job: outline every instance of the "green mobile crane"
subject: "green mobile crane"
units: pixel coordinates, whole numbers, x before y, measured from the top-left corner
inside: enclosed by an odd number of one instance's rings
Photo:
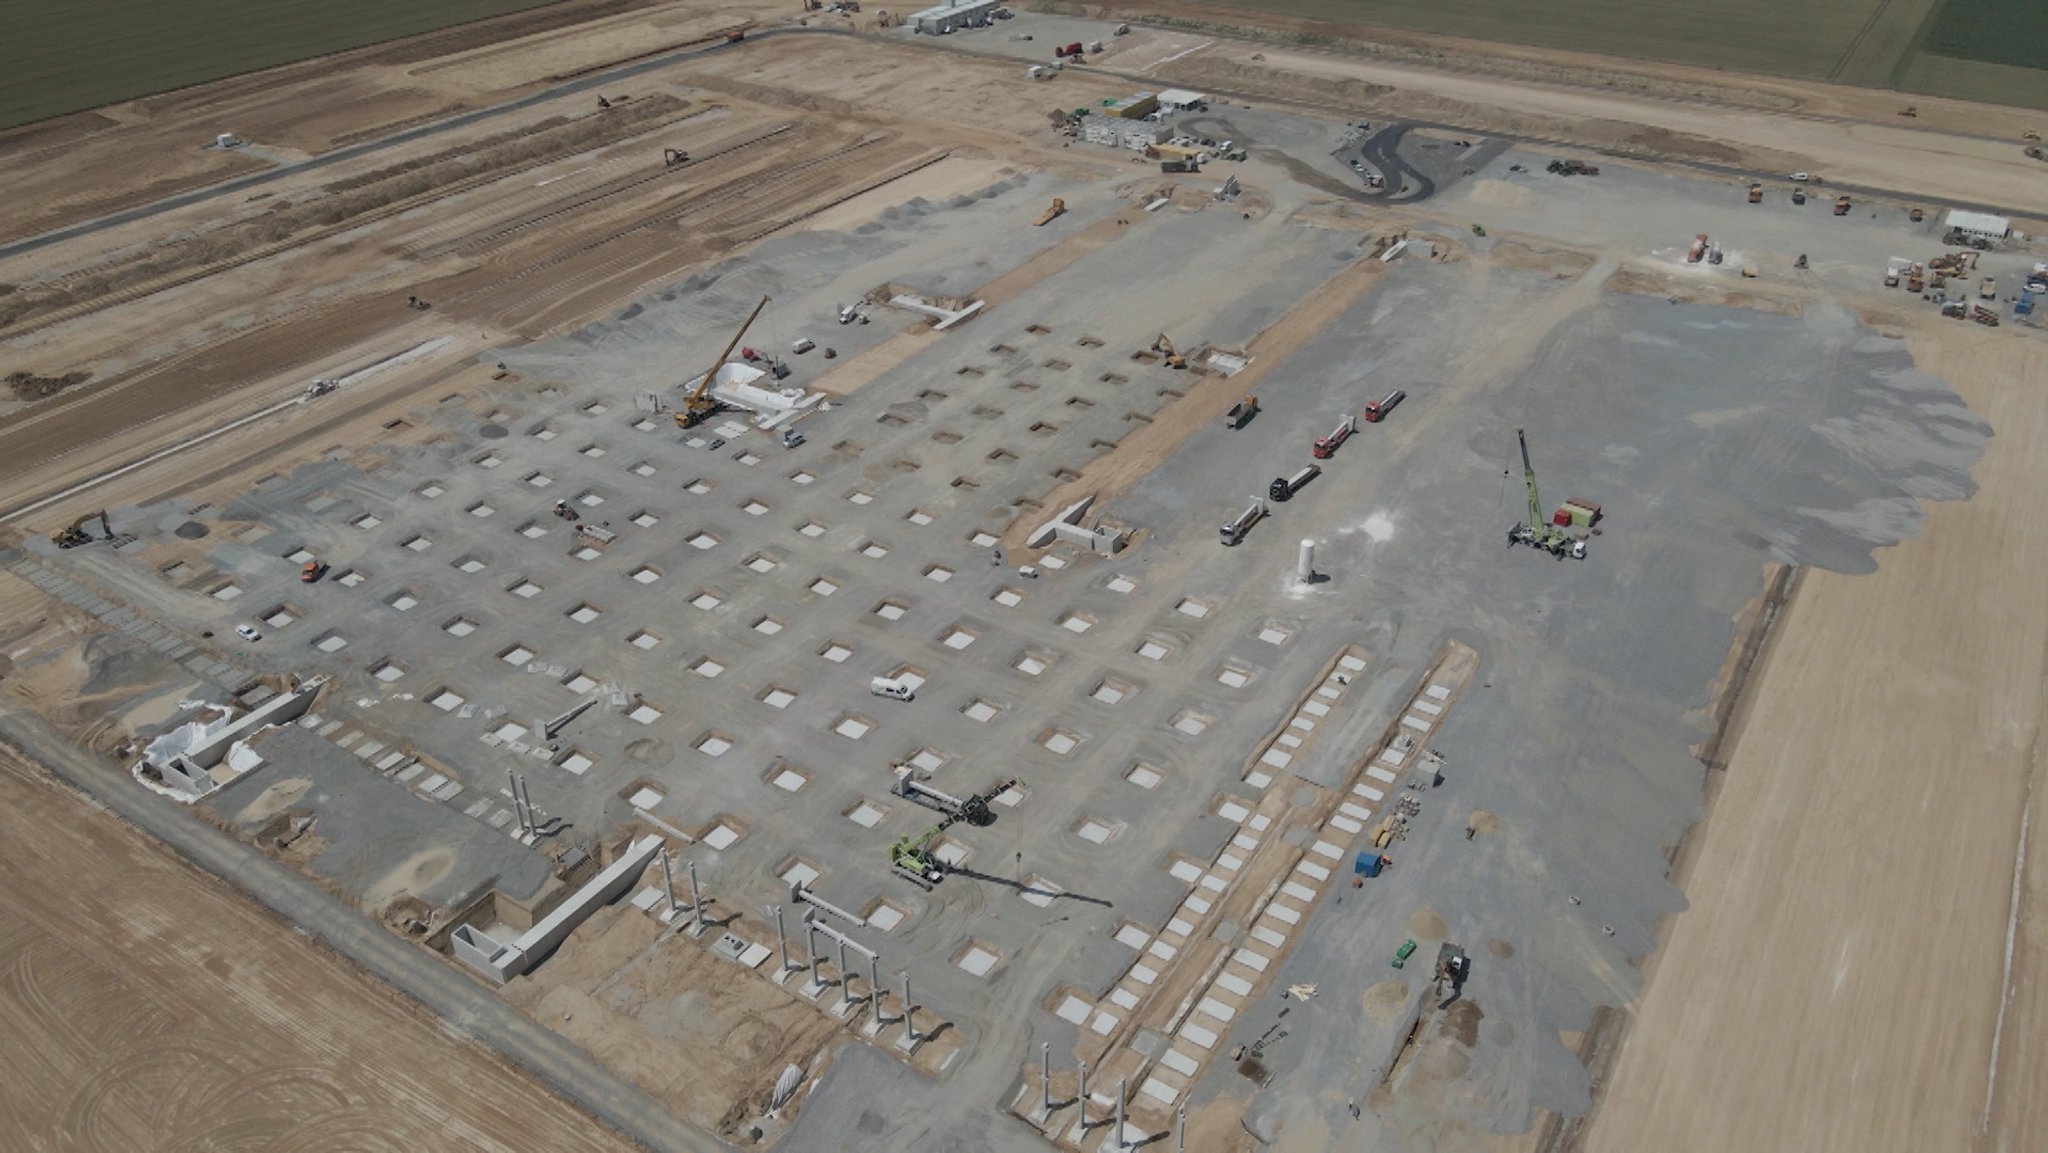
[[[1528,500],[1527,521],[1513,526],[1507,532],[1507,543],[1512,546],[1521,542],[1550,553],[1560,561],[1568,555],[1576,559],[1585,559],[1586,549],[1584,542],[1572,538],[1561,528],[1545,521],[1535,474],[1529,457],[1524,430],[1517,428],[1517,436],[1522,458]]]
[[[916,837],[906,836],[890,844],[889,857],[893,871],[927,891],[931,890],[945,876],[945,865],[930,852],[930,847],[958,817],[949,817]]]

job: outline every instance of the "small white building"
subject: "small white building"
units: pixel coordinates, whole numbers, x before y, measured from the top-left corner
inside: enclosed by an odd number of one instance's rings
[[[1160,111],[1166,113],[1188,110],[1201,110],[1206,108],[1206,96],[1190,90],[1168,89],[1159,93],[1157,98]]]
[[[1994,242],[2006,240],[2013,234],[2008,218],[1964,210],[1952,210],[1947,214],[1946,225],[1949,230],[1969,239],[1981,239]]]
[[[913,14],[907,21],[914,33],[935,35],[949,33],[959,28],[984,27],[992,23],[994,10],[1000,6],[1000,0],[959,0],[959,2],[931,7]]]

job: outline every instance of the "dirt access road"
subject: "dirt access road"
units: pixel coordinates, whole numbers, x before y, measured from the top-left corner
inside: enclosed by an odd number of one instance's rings
[[[1593,1153],[1752,1151],[2031,1150],[2048,1130],[2048,1006],[2041,981],[2048,952],[2048,871],[2037,843],[2017,873],[2029,810],[2035,841],[2048,825],[2048,792],[2035,788],[2048,670],[2048,604],[2039,596],[2039,575],[2048,565],[2048,527],[2035,512],[2048,472],[2048,351],[2037,337],[1946,328],[1922,313],[1906,326],[1917,364],[1941,377],[1997,430],[1969,502],[1932,504],[1925,535],[1882,554],[1872,576],[1808,572],[1751,687],[1749,711],[1683,882],[1691,908],[1673,921],[1581,1147]]]
[[[636,1148],[476,1046],[458,1041],[397,994],[328,955],[150,839],[0,751],[0,866],[10,879],[0,892],[0,1011],[0,1112],[8,1118],[9,1148],[124,1153],[142,1149],[257,1148],[275,1151],[465,1149],[613,1152]]]

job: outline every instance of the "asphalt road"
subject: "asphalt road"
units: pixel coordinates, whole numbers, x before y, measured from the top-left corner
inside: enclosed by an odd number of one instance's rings
[[[1386,180],[1385,199],[1397,203],[1418,203],[1428,199],[1437,191],[1435,182],[1400,156],[1397,149],[1409,130],[1409,125],[1396,123],[1367,137],[1360,148],[1361,159],[1370,167],[1382,174]]]
[[[92,762],[44,732],[21,730],[35,722],[7,716],[0,739],[115,815],[149,833],[197,865],[222,878],[303,933],[350,958],[374,976],[411,997],[460,1032],[486,1046],[625,1135],[651,1149],[681,1153],[729,1153],[722,1142],[671,1115],[649,1095],[613,1076],[579,1047],[540,1026],[440,960],[402,940],[305,879],[196,820],[180,806],[137,787],[126,775]],[[60,755],[48,756],[37,749],[64,748]]]

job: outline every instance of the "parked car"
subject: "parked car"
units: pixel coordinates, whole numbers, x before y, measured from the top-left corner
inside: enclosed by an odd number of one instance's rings
[[[236,626],[235,633],[245,641],[256,642],[261,640],[261,633],[252,626],[244,624]]]
[[[792,344],[792,354],[801,354],[809,351],[817,346],[812,339],[805,337],[796,339]]]

